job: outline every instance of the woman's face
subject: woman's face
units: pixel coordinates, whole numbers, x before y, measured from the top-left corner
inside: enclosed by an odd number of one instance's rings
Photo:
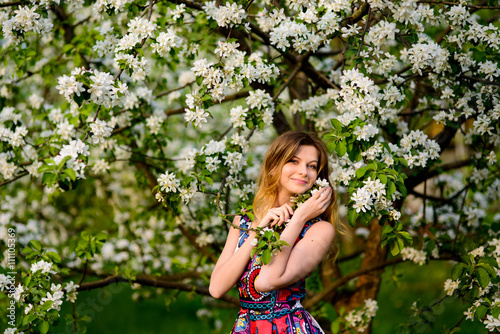
[[[303,193],[310,189],[313,185],[318,175],[319,153],[317,149],[313,146],[305,145],[300,145],[291,160],[285,163],[282,169],[279,182],[279,197],[283,198]]]

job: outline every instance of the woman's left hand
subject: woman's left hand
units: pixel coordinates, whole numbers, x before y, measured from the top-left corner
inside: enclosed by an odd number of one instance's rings
[[[320,188],[313,196],[308,199],[298,207],[295,211],[294,215],[302,218],[301,220],[307,221],[320,215],[327,209],[331,202],[333,190],[329,187],[324,188]]]

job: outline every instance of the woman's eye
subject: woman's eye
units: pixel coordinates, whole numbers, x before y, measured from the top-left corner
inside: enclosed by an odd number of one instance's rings
[[[317,166],[313,165],[308,166],[312,169],[316,170],[317,168]]]

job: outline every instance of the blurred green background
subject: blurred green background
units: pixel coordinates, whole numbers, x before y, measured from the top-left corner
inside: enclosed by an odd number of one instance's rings
[[[149,290],[154,297],[133,300],[132,295],[138,291],[132,289],[130,285],[121,283],[98,290],[80,293],[75,308],[83,315],[87,315],[91,321],[86,324],[88,333],[139,333],[143,334],[170,333],[229,333],[237,314],[237,309],[220,309],[204,305],[201,297],[191,293],[167,292],[168,297],[155,295],[153,288]],[[453,266],[445,262],[431,262],[428,266],[422,267],[412,263],[402,263],[386,269],[378,300],[379,309],[373,323],[373,334],[399,333],[398,326],[402,323],[408,322],[409,317],[413,312],[410,306],[418,300],[420,306],[432,304],[444,298],[443,283]],[[450,328],[459,322],[465,309],[456,298],[448,297],[435,306],[432,313],[426,312],[426,316],[431,322],[420,322],[411,328],[413,333],[448,333]],[[65,324],[64,317],[71,314],[71,305],[65,302],[61,315],[61,322],[52,332],[56,334],[73,333],[73,327]],[[487,333],[484,327],[477,320],[473,322],[465,320],[460,325],[460,333],[472,333],[476,334]],[[213,314],[213,317],[197,316],[198,309],[205,309]],[[340,265],[344,271],[357,264],[358,259]]]

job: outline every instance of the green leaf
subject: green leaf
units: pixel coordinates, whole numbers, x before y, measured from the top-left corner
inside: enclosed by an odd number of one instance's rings
[[[67,44],[65,45],[64,45],[62,49],[62,53],[66,53],[70,54],[67,52],[71,50],[75,47],[74,46],[73,44]]]
[[[80,67],[82,63],[82,59],[79,53],[76,53],[73,57],[73,62],[75,67]]]
[[[42,247],[40,243],[36,240],[32,240],[27,244],[33,249],[39,251],[41,251]]]
[[[46,334],[48,332],[49,328],[49,322],[44,320],[44,322],[43,320],[40,326],[40,331],[42,334]]]
[[[382,230],[382,234],[387,234],[393,232],[393,227],[390,225],[384,225],[383,229]]]
[[[76,175],[75,171],[71,168],[69,168],[65,170],[65,174],[68,175],[69,178],[73,181],[77,180],[76,179]]]
[[[405,247],[404,242],[402,238],[398,236],[396,239],[396,241],[398,245],[400,251],[402,251],[404,247]]]
[[[214,182],[213,179],[207,176],[205,178],[205,182],[206,180],[208,184],[209,183],[212,187]]]
[[[481,320],[486,314],[488,310],[488,308],[484,305],[480,305],[476,310],[475,315],[478,320]]]
[[[390,245],[390,251],[393,256],[395,256],[399,254],[401,250],[397,241],[393,241]],[[398,238],[397,240],[399,240]]]
[[[22,325],[22,326],[26,326],[29,323],[33,322],[33,320],[34,320],[38,317],[37,315],[32,313],[33,314],[30,314],[23,318]]]
[[[411,245],[413,244],[413,239],[409,233],[405,231],[401,231],[399,234],[403,237],[408,244]]]
[[[338,157],[341,157],[345,155],[347,151],[346,141],[341,141],[337,144],[336,149],[336,150]]]
[[[395,184],[391,181],[388,181],[387,184],[388,190],[387,195],[391,195],[395,193],[396,189],[396,188]]]
[[[477,274],[478,280],[480,285],[483,289],[487,287],[490,281],[490,277],[488,273],[484,268],[480,267],[479,267],[475,270],[477,270]]]
[[[270,249],[266,249],[263,253],[262,258],[262,263],[265,265],[269,264],[271,260],[272,254]]]
[[[334,334],[338,334],[340,331],[340,324],[341,324],[339,320],[340,319],[336,319],[333,323],[332,321],[331,328],[331,332]]]
[[[368,169],[367,167],[361,167],[363,168],[358,168],[356,171],[356,177],[359,179],[363,177]]]
[[[399,182],[397,183],[400,193],[401,191],[401,195],[402,193],[403,198],[406,198],[407,194],[407,190],[404,184],[405,183]]]
[[[386,184],[387,182],[387,176],[384,174],[378,174],[378,179],[379,179],[381,183]]]
[[[493,307],[491,311],[491,315],[495,318],[499,318],[498,317],[500,314],[500,307]]]
[[[336,143],[334,140],[332,140],[327,143],[328,152],[333,153],[336,149],[337,144]]]
[[[336,119],[332,118],[331,121],[332,126],[340,133],[342,130],[342,124]]]
[[[43,165],[39,167],[37,171],[39,173],[43,173],[49,171],[55,171],[57,169],[56,166],[52,165]]]
[[[482,267],[488,272],[491,277],[495,277],[496,275],[495,269],[492,266],[492,265],[486,262],[482,262],[483,261],[488,261],[488,259],[486,258],[484,258],[480,260],[480,263],[477,264],[478,267]],[[493,261],[495,260],[491,259],[489,260],[493,260]]]
[[[350,209],[347,216],[348,221],[351,226],[355,226],[356,221],[359,215],[359,213],[354,209]]]
[[[41,309],[42,311],[46,311],[52,306],[53,302],[54,301],[47,301],[42,305]]]
[[[61,258],[60,257],[57,253],[53,252],[49,252],[45,254],[47,255],[46,256],[50,258],[53,263],[59,263],[61,262]]]
[[[460,278],[462,276],[465,269],[465,264],[461,262],[455,264],[453,268],[452,267],[451,278],[452,280],[456,280]]]

